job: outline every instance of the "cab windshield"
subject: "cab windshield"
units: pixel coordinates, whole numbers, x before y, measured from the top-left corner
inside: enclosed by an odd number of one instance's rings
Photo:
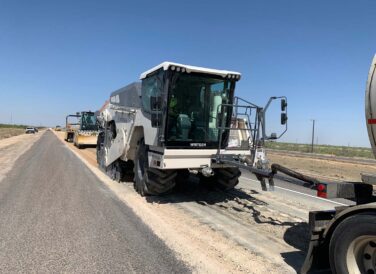
[[[230,104],[231,81],[221,78],[188,74],[174,74],[169,92],[166,137],[167,145],[173,145],[206,147],[213,145],[218,145],[219,138],[218,121],[228,121],[228,116],[231,111],[226,111],[226,113],[221,113],[221,104]]]
[[[83,113],[81,117],[81,130],[94,130],[92,131],[98,130],[98,127],[96,117],[94,113]]]

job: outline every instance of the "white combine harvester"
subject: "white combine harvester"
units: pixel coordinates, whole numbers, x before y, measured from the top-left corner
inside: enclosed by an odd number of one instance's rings
[[[283,173],[308,183],[317,190],[317,196],[325,198],[343,198],[355,200],[356,205],[336,208],[335,210],[310,212],[309,219],[311,229],[310,246],[301,273],[322,273],[326,270],[336,274],[376,274],[376,199],[374,195],[373,187],[376,183],[376,176],[369,174],[362,174],[362,182],[326,183],[276,164],[271,165],[271,169],[266,165],[262,146],[264,141],[270,139],[278,139],[287,129],[287,101],[285,97],[272,97],[264,108],[258,106],[234,96],[235,84],[240,78],[240,73],[230,71],[216,70],[165,62],[142,74],[140,83],[135,83],[112,93],[109,102],[102,110],[99,119],[103,128],[98,138],[97,151],[97,159],[101,168],[117,181],[121,181],[123,176],[133,171],[135,189],[142,195],[157,195],[166,193],[174,187],[176,181],[190,173],[225,190],[231,189],[237,184],[241,169],[245,169],[255,174],[260,181],[263,188],[273,190],[274,176],[278,173]],[[372,63],[367,84],[366,99],[366,118],[370,141],[376,156],[376,56]],[[286,126],[285,130],[278,137],[275,133],[267,136],[265,128],[265,113],[271,102],[276,99],[281,100],[281,124]]]
[[[236,82],[240,79],[241,75],[237,72],[204,68],[168,62],[165,62],[141,74],[140,78],[142,82],[133,83],[111,94],[109,102],[101,112],[99,119],[103,129],[98,138],[97,155],[99,165],[114,179],[119,181],[133,169],[135,189],[142,195],[156,195],[163,194],[171,190],[180,178],[186,178],[189,173],[199,177],[201,182],[212,184],[225,190],[234,188],[241,173],[239,167],[246,165],[255,169],[265,167],[265,158],[260,155],[263,151],[259,147],[265,139],[277,138],[276,133],[269,137],[265,135],[265,109],[234,96]],[[287,124],[286,98],[281,98],[283,111],[282,123]],[[241,134],[229,134],[235,131],[243,132]],[[272,100],[278,97],[274,97],[269,100],[268,107]]]

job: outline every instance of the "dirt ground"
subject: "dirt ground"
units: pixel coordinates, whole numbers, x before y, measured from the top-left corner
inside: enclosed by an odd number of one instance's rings
[[[157,198],[142,198],[134,191],[131,181],[119,184],[109,179],[97,166],[94,148],[78,149],[63,141],[63,132],[54,132],[64,144],[84,162],[100,180],[112,190],[114,194],[130,207],[172,250],[176,251],[180,258],[192,266],[193,272],[204,273],[296,273],[301,266],[308,243],[308,229],[307,219],[309,211],[329,209],[335,206],[320,200],[287,192],[262,192],[258,182],[249,178],[242,177],[236,189],[229,193],[208,190],[193,181],[188,183],[177,192],[165,197]],[[333,180],[357,180],[361,171],[374,172],[376,168],[369,164],[358,164],[339,162],[331,160],[313,159],[269,153],[270,162],[278,163],[308,174],[328,177]],[[0,143],[4,158],[0,158],[4,173],[12,167],[15,159],[38,139],[37,135],[21,135],[3,140]]]
[[[307,223],[308,211],[332,209],[336,205],[305,194],[299,196],[294,192],[276,189],[276,192],[263,192],[258,181],[243,175],[236,189],[230,192],[215,191],[207,189],[196,182],[192,178],[170,195],[163,197],[141,197],[134,191],[132,182],[116,183],[97,168],[95,148],[77,149],[71,144],[63,141],[63,132],[54,132],[65,145],[84,162],[97,177],[112,190],[115,195],[126,204],[183,260],[192,267],[194,273],[297,273],[303,262],[308,244],[309,227]],[[357,179],[361,171],[375,171],[371,164],[356,164],[269,153],[269,157],[272,161],[311,175],[324,175],[338,180]],[[35,135],[22,135],[1,140],[0,145],[0,172],[0,181],[12,167],[15,160],[39,138],[39,133]]]
[[[339,161],[318,159],[313,158],[299,157],[296,155],[288,155],[288,153],[280,153],[268,152],[268,158],[271,163],[277,163],[302,173],[313,176],[316,176],[320,178],[325,179],[336,181],[359,181],[361,177],[361,173],[376,173],[376,166],[371,164],[359,163],[347,163]]]
[[[144,220],[157,235],[186,262],[191,265],[195,273],[296,273],[301,266],[308,243],[308,229],[307,220],[309,211],[316,210],[331,209],[335,205],[327,204],[320,200],[307,199],[307,196],[291,197],[291,192],[284,193],[262,192],[258,182],[251,179],[242,178],[236,190],[229,193],[208,190],[191,180],[170,195],[163,197],[140,197],[134,190],[131,182],[119,184],[111,180],[102,172],[98,169],[95,157],[95,148],[77,149],[72,144],[62,141],[123,201],[133,209],[140,218]],[[53,132],[62,140],[62,132]]]
[[[21,128],[0,128],[0,140],[3,139],[8,138],[10,137],[19,135],[24,134],[25,130]]]
[[[63,141],[118,197],[134,210],[137,215],[172,249],[178,253],[180,258],[190,265],[194,273],[265,273],[269,272],[276,273],[294,273],[295,271],[284,263],[282,258],[277,257],[267,258],[264,255],[266,249],[261,240],[256,249],[252,250],[232,239],[240,231],[244,231],[244,226],[248,227],[248,224],[235,224],[232,216],[229,223],[228,216],[220,214],[219,209],[226,206],[227,202],[224,198],[223,203],[218,203],[213,208],[197,204],[193,201],[188,201],[193,197],[199,200],[203,197],[198,196],[201,190],[196,194],[188,193],[190,197],[178,197],[179,202],[161,199],[146,199],[135,192],[131,183],[119,184],[110,179],[96,167],[95,152],[94,148],[78,149]],[[231,227],[233,235],[225,237],[214,224],[212,218],[219,218],[214,221],[218,224],[224,218],[222,225]],[[287,248],[290,252],[296,250],[283,244],[283,251]],[[56,132],[55,133],[62,141],[62,133]],[[210,199],[206,198],[202,203],[207,203]],[[253,241],[255,241],[256,233],[253,233]],[[252,239],[247,235],[247,241]],[[261,201],[262,207],[266,207]],[[214,200],[219,198],[214,196]],[[187,202],[182,202],[186,198]]]

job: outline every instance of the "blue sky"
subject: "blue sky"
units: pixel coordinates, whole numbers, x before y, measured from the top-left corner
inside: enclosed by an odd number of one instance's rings
[[[15,123],[51,125],[64,124],[65,114],[88,109],[94,110],[100,107],[112,91],[138,79],[140,73],[161,62],[167,60],[196,65],[242,72],[242,79],[237,86],[237,95],[261,105],[272,95],[286,95],[289,100],[289,130],[282,140],[303,143],[310,143],[312,118],[316,119],[316,130],[319,143],[358,146],[369,146],[364,115],[364,92],[370,62],[376,51],[376,33],[375,22],[376,0],[308,1],[297,0],[223,1],[60,1],[4,1],[0,1],[0,122],[10,122],[11,112]],[[270,128],[279,126],[271,122]]]

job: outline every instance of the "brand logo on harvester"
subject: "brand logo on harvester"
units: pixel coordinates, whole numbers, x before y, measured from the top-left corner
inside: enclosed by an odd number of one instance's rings
[[[193,147],[206,147],[206,143],[190,143],[190,146]]]

